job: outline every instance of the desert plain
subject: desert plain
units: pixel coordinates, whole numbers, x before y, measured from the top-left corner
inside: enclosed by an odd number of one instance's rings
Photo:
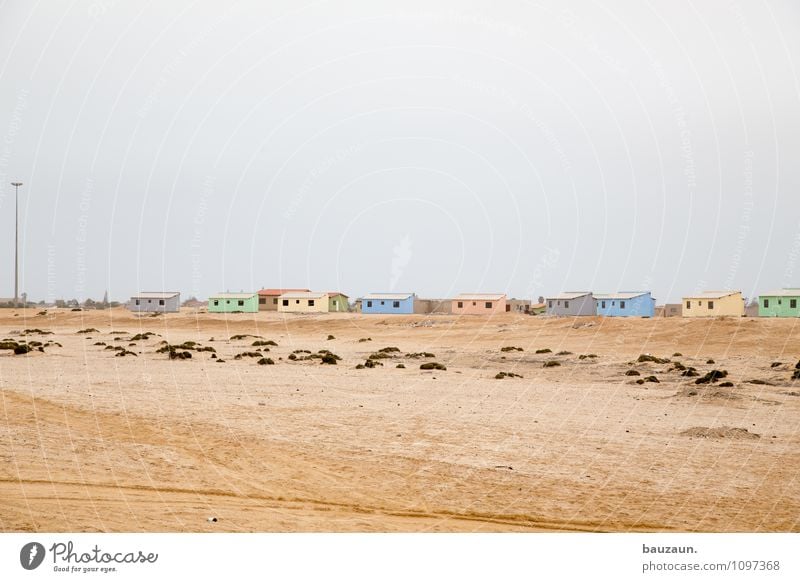
[[[2,531],[198,532],[391,531],[602,531],[800,532],[800,380],[791,379],[800,355],[800,322],[791,319],[559,318],[506,314],[494,317],[433,315],[371,316],[350,313],[305,315],[180,313],[154,316],[133,314],[123,308],[99,311],[0,309],[0,339],[35,346],[28,354],[0,349],[0,527]],[[171,358],[166,344],[210,349],[184,349],[192,358]],[[727,371],[727,376],[704,384],[695,383],[711,370]],[[321,363],[320,349],[339,356],[334,365]],[[420,370],[427,361],[440,363],[446,370]],[[661,361],[637,361],[648,354]],[[698,376],[681,375],[692,366]]]

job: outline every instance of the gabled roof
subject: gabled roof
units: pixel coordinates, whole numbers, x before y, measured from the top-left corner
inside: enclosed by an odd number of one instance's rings
[[[707,291],[697,294],[684,296],[684,299],[718,299],[737,294],[742,292],[739,291]]]
[[[800,288],[784,288],[779,290],[775,290],[767,293],[763,293],[759,296],[764,297],[800,297]]]
[[[179,292],[140,292],[140,293],[133,295],[132,298],[157,299],[167,299],[175,297],[179,295]]]
[[[328,293],[324,292],[289,292],[281,295],[280,298],[291,299],[321,299],[327,297]]]
[[[563,292],[559,294],[545,298],[551,300],[571,300],[590,295],[593,293],[589,291],[582,291],[580,292]]]
[[[405,300],[409,298],[414,296],[414,293],[371,293],[366,295],[361,299],[368,300]]]
[[[253,297],[257,294],[253,292],[254,293],[218,293],[213,295],[208,298],[210,299],[248,299]]]
[[[605,294],[601,293],[594,293],[593,295],[595,299],[608,300],[622,300],[631,299],[645,295],[649,294],[649,291],[640,291],[638,292],[621,292]]]
[[[345,294],[339,291],[329,291],[325,293],[330,296],[340,295],[346,298],[348,298],[349,297]]]
[[[463,293],[455,297],[454,300],[472,300],[481,301],[500,300],[505,298],[506,294],[488,293],[483,294],[479,293]]]
[[[278,296],[290,292],[309,292],[309,289],[293,288],[289,288],[283,289],[276,288],[272,289],[262,289],[258,291],[258,295],[271,296]]]

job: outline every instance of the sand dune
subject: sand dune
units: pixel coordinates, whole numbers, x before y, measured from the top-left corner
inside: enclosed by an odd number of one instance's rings
[[[12,531],[800,531],[800,383],[790,379],[800,353],[800,329],[794,320],[758,319],[690,320],[551,319],[504,314],[488,320],[480,317],[238,314],[229,316],[185,313],[149,318],[119,309],[95,312],[0,310],[0,338],[61,343],[22,356],[0,350],[0,529]],[[630,363],[645,352],[706,371],[724,368],[734,386],[697,385],[669,363]],[[172,344],[193,341],[216,349],[179,361],[157,352],[163,340]],[[257,358],[233,356],[255,350],[253,337],[229,340],[235,334],[250,334],[277,342],[266,354],[276,365],[257,365]],[[337,365],[287,360],[291,351],[327,349],[341,357]],[[370,354],[390,345],[401,349],[373,369],[356,369]],[[447,371],[422,371],[411,352],[432,352]],[[137,354],[118,358],[109,346],[121,346]],[[494,379],[500,371],[521,374],[523,378]],[[132,335],[146,331],[159,335],[131,342]],[[54,333],[22,335],[23,330],[36,328]],[[636,383],[653,374],[660,382]],[[500,351],[503,346],[522,347],[523,351]],[[550,359],[562,365],[542,367]]]

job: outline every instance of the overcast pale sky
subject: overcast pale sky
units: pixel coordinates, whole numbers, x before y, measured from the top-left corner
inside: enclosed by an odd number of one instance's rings
[[[29,1],[0,1],[0,297],[13,295],[13,190],[9,182],[20,180],[21,288],[32,299],[126,297],[139,290],[180,290],[185,296],[282,286],[344,291],[352,296],[394,289],[438,298],[476,290],[532,298],[564,290],[652,290],[660,303],[702,289],[736,288],[750,296],[774,287],[800,286],[800,7],[793,1],[564,2],[560,1],[249,2]]]

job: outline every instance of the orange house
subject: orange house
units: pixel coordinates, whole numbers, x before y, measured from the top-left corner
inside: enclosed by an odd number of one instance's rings
[[[497,294],[468,293],[461,294],[452,300],[452,314],[477,315],[490,315],[496,313],[505,313],[506,309],[506,294]]]

